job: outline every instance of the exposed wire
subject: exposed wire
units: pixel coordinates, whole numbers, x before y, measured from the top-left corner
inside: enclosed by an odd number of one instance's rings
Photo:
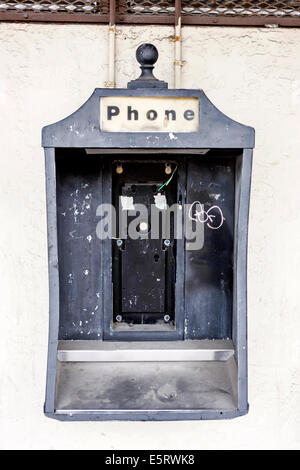
[[[158,188],[157,192],[160,192],[162,188],[168,185],[171,181],[177,169],[177,165],[175,168],[176,169],[174,169],[172,174],[169,179]]]

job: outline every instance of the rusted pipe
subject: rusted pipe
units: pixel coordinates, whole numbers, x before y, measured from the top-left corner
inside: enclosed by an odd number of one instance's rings
[[[116,0],[109,0],[109,16],[108,39],[108,80],[106,83],[106,87],[113,88],[116,86],[115,79],[115,39],[116,33],[115,26],[116,20],[115,22],[116,16]]]
[[[174,82],[175,88],[181,88],[181,69],[182,65],[181,54],[181,0],[175,0],[175,33],[174,37],[175,47],[174,73]]]

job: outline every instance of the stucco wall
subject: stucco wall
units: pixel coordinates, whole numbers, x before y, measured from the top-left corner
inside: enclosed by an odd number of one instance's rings
[[[48,325],[48,293],[44,164],[40,140],[41,126],[61,119],[75,110],[87,99],[95,87],[102,87],[107,79],[107,27],[94,25],[42,25],[1,23],[0,28],[0,136],[0,210],[1,218],[0,241],[0,448],[44,448],[48,449],[193,448],[199,449],[222,448],[300,448],[300,354],[299,277],[300,255],[299,243],[300,221],[300,66],[299,54],[300,29],[234,28],[187,27],[183,29],[183,55],[182,88],[202,88],[217,107],[232,118],[256,128],[256,147],[254,160],[249,241],[249,415],[232,421],[160,423],[93,422],[89,423],[62,423],[43,417]],[[173,44],[168,38],[174,33],[171,27],[119,27],[117,38],[117,86],[122,87],[139,73],[133,52],[141,42],[153,42],[159,48],[160,58],[156,68],[157,77],[168,81],[173,86]]]

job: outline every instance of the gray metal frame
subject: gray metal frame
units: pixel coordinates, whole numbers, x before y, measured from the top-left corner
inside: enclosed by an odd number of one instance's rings
[[[43,147],[107,148],[145,149],[169,149],[186,148],[193,149],[230,148],[254,148],[254,129],[232,120],[219,111],[210,101],[202,90],[180,90],[140,89],[136,90],[124,89],[96,89],[90,98],[74,113],[57,123],[43,128],[42,135],[42,143]],[[199,131],[191,133],[176,133],[176,140],[167,133],[129,133],[125,132],[119,133],[101,132],[99,125],[99,99],[106,96],[161,97],[194,97],[199,98]]]
[[[252,155],[254,144],[254,129],[231,120],[217,109],[206,96],[202,90],[171,90],[141,89],[137,90],[119,89],[96,89],[86,103],[74,113],[61,121],[43,128],[42,135],[42,144],[45,149],[48,232],[49,279],[50,312],[49,327],[49,340],[45,412],[47,416],[63,420],[176,420],[181,419],[190,420],[231,418],[245,414],[248,410],[247,391],[247,244]],[[56,384],[59,312],[59,275],[57,241],[55,148],[126,149],[130,152],[139,149],[155,150],[180,149],[241,149],[241,155],[237,158],[236,181],[235,245],[234,250],[234,300],[233,313],[234,319],[233,340],[238,368],[238,410],[183,410],[115,411],[89,411],[66,414],[56,413],[54,408]],[[100,128],[99,103],[102,96],[136,96],[199,97],[199,131],[191,133],[176,133],[175,138],[167,133],[116,133],[102,132]]]

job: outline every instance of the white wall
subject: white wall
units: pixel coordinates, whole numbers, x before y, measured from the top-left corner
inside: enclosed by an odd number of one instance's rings
[[[95,87],[103,87],[107,76],[107,33],[105,25],[59,25],[9,24],[1,23],[0,28],[0,145],[0,319],[0,448],[5,449],[69,449],[180,448],[191,449],[300,448],[300,311],[299,307],[300,225],[300,63],[299,55],[300,29],[232,28],[187,27],[183,29],[183,60],[182,88],[203,88],[214,104],[231,117],[256,128],[256,147],[254,159],[249,242],[249,395],[250,411],[247,416],[231,421],[138,423],[113,422],[63,423],[45,418],[43,414],[48,326],[48,295],[45,196],[43,151],[40,146],[41,127],[69,115],[87,99]],[[139,74],[134,51],[141,42],[152,42],[159,48],[160,58],[156,68],[157,77],[168,81],[173,88],[173,44],[168,38],[174,33],[171,27],[119,27],[117,39],[117,87],[123,87]]]

